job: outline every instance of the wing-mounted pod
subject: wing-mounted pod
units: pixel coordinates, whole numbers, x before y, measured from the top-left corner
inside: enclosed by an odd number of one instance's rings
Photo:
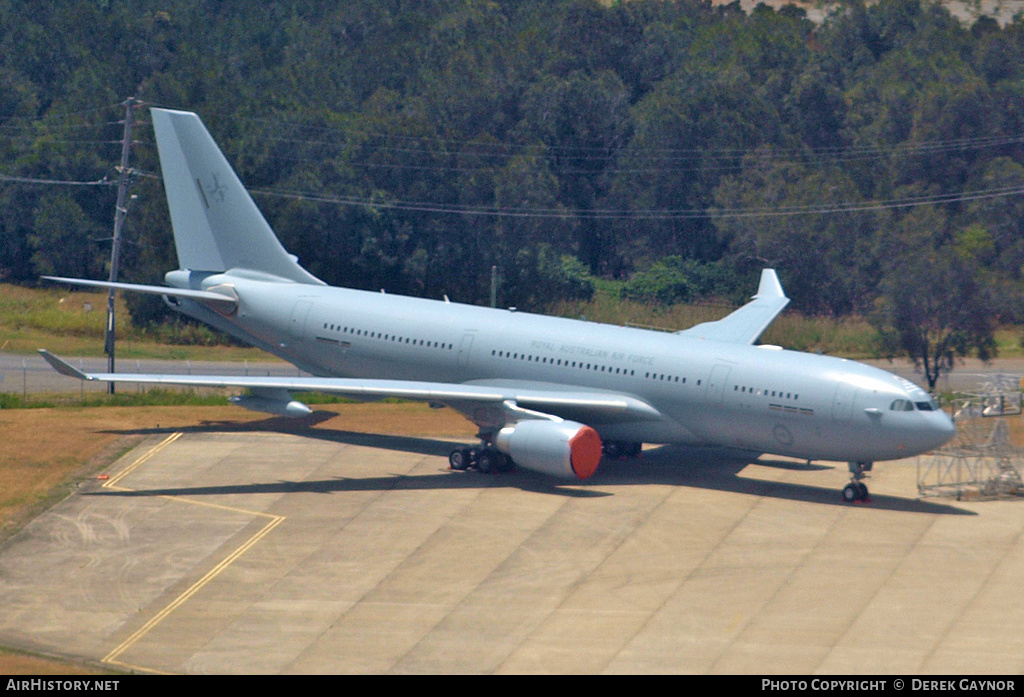
[[[283,389],[252,389],[251,394],[234,396],[229,398],[230,403],[252,411],[293,418],[297,418],[310,415],[312,411],[306,404],[293,399],[290,391]]]

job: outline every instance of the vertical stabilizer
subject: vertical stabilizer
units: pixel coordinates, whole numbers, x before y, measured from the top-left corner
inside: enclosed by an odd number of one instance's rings
[[[285,250],[199,117],[195,113],[153,108],[151,112],[180,268],[196,271],[222,272],[234,269],[251,270],[300,283],[315,284],[323,283],[302,268]]]

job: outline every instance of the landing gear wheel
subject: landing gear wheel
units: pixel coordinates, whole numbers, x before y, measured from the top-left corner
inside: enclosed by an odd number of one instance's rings
[[[869,493],[866,485],[861,482],[851,482],[842,490],[842,498],[845,503],[853,503],[857,501],[867,501],[869,498]]]
[[[497,451],[495,454],[497,458],[496,471],[500,473],[505,473],[512,472],[515,468],[515,464],[511,457]]]
[[[851,481],[843,490],[842,495],[843,501],[850,503],[869,500],[869,494],[867,486],[862,482],[865,477],[865,473],[871,471],[873,463],[869,461],[865,462],[851,461],[848,465],[851,475]]]
[[[449,462],[451,470],[463,471],[468,469],[470,461],[469,451],[465,449],[454,449],[449,456]]]
[[[842,494],[843,501],[847,503],[852,503],[856,501],[860,498],[860,491],[858,485],[851,483],[844,487]]]
[[[476,466],[479,471],[484,474],[489,474],[498,470],[499,463],[498,462],[497,454],[487,450],[483,450],[477,455],[476,462]]]
[[[506,473],[514,470],[514,463],[511,458],[501,452],[491,448],[483,448],[473,452],[471,466],[475,467],[482,474]]]

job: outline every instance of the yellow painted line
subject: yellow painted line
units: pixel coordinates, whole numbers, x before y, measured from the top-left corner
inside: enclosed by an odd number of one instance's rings
[[[119,657],[214,579],[222,572],[284,521],[286,517],[229,506],[193,500],[185,497],[161,495],[165,498],[177,502],[256,516],[269,519],[267,524],[165,607],[101,660],[101,662],[133,670],[138,670],[154,673],[164,673],[155,669],[134,665],[120,661]],[[114,478],[104,483],[103,487],[125,491],[134,491],[133,489],[117,486],[119,481],[180,438],[184,433],[176,432],[138,458]]]
[[[104,483],[102,488],[111,488],[115,487],[116,483],[161,451],[180,438],[184,434],[181,432],[176,432],[148,451],[132,463],[115,477]]]

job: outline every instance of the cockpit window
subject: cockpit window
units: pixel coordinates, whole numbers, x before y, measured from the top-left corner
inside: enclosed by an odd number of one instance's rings
[[[892,411],[914,411],[914,403],[908,400],[901,399],[897,399],[892,402],[890,409]]]
[[[939,409],[937,403],[933,400],[930,401],[918,402],[916,404],[917,409],[923,411],[931,411]]]

